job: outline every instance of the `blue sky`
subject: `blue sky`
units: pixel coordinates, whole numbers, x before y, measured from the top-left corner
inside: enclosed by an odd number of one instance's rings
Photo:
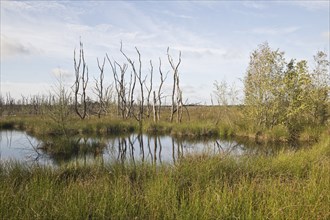
[[[248,65],[250,53],[260,44],[267,41],[273,49],[285,50],[286,58],[307,59],[311,68],[313,55],[319,50],[325,50],[329,55],[330,1],[29,1],[1,1],[1,93],[3,97],[8,93],[19,99],[20,94],[29,95],[47,93],[55,83],[60,71],[64,75],[64,79],[68,86],[73,84],[73,50],[79,46],[80,37],[83,43],[90,74],[90,86],[93,87],[93,74],[96,78],[98,74],[96,58],[102,59],[107,52],[113,59],[124,61],[119,51],[121,40],[125,52],[133,59],[138,59],[133,47],[137,46],[142,55],[144,72],[148,74],[149,68],[148,62],[151,58],[157,68],[159,56],[162,60],[165,73],[168,69],[166,51],[169,46],[172,56],[176,59],[180,50],[182,54],[182,63],[179,70],[184,99],[191,103],[209,103],[214,81],[225,80],[229,83],[234,83],[240,88]],[[106,83],[111,84],[113,80],[109,65],[106,63]],[[168,78],[165,88],[170,88],[172,80]],[[155,86],[159,81],[155,76]]]

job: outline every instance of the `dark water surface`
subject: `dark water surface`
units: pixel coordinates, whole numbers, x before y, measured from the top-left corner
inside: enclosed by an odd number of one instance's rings
[[[197,139],[185,139],[168,136],[151,136],[143,134],[133,134],[126,136],[105,137],[101,136],[95,137],[89,137],[79,136],[67,138],[65,137],[46,137],[40,140],[27,134],[26,132],[10,130],[0,131],[0,161],[17,161],[25,163],[35,163],[54,166],[69,163],[80,163],[85,164],[98,162],[102,163],[107,162],[116,162],[129,163],[133,162],[166,163],[175,163],[178,159],[189,155],[204,154],[213,155],[217,154],[239,156],[248,154],[251,155],[273,155],[283,148],[293,148],[290,146],[286,146],[282,144],[268,146],[245,142],[238,142],[231,140],[224,140],[211,138]]]

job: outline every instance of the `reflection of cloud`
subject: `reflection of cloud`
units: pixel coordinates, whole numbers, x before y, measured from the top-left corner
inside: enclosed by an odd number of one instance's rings
[[[22,44],[18,41],[12,38],[8,38],[2,35],[1,36],[1,58],[11,57],[13,56],[29,54],[31,53],[30,49]]]

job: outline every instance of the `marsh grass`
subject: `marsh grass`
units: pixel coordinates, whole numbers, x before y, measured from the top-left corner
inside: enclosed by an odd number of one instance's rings
[[[51,168],[35,166],[29,166],[12,162],[0,164],[0,219],[7,219],[329,219],[330,215],[329,205],[330,201],[329,183],[330,177],[330,137],[323,137],[322,141],[311,148],[293,152],[282,152],[272,158],[260,156],[254,158],[246,156],[239,158],[224,156],[192,155],[181,159],[174,165],[164,165],[156,166],[144,163],[134,164],[111,163],[102,165],[79,166],[72,164],[55,169]]]
[[[263,129],[252,126],[251,122],[244,117],[244,106],[188,106],[190,118],[184,117],[182,123],[170,123],[168,120],[169,113],[167,108],[162,109],[162,120],[157,122],[153,122],[152,118],[146,118],[140,123],[134,119],[122,119],[117,116],[113,115],[104,116],[100,118],[93,116],[82,120],[72,115],[68,118],[69,122],[65,124],[64,128],[50,119],[47,115],[37,116],[32,115],[12,116],[8,116],[1,118],[0,125],[0,129],[14,129],[23,130],[35,136],[50,135],[56,136],[61,135],[66,135],[71,136],[76,134],[89,135],[115,135],[144,132],[150,134],[169,135],[185,137],[197,136],[202,137],[208,136],[208,137],[235,138],[243,137],[264,142],[274,141],[279,142],[286,142],[290,141],[288,128],[279,125],[269,129]],[[326,127],[310,127],[306,125],[301,132],[299,139],[305,141],[317,141],[319,136],[326,130]]]

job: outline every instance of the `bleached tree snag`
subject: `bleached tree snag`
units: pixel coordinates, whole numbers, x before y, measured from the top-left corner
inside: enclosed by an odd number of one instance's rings
[[[168,60],[171,66],[173,73],[173,80],[172,99],[171,113],[170,117],[170,121],[173,122],[174,113],[177,111],[179,111],[180,106],[182,107],[180,103],[182,103],[182,93],[179,86],[179,78],[178,69],[181,62],[181,50],[179,54],[179,59],[177,64],[175,65],[172,57],[170,56],[169,51],[169,46],[167,49],[167,54]],[[181,109],[181,113],[178,113],[177,121],[179,122],[180,114],[183,114]],[[176,98],[176,103],[175,101]]]
[[[156,97],[156,93],[157,92],[153,91],[153,118],[154,122],[157,122],[158,117],[157,116],[156,101],[157,103]]]
[[[120,106],[121,114],[123,118],[127,118],[128,116],[127,111],[128,113],[127,101],[126,96],[126,92],[125,79],[124,79],[126,71],[127,71],[127,64],[120,65],[119,63],[115,62],[115,66],[116,65],[119,67],[120,71],[120,79],[118,79],[118,75],[116,79],[118,83],[119,87],[119,97],[121,101],[120,102]]]
[[[145,81],[145,85],[147,92],[147,118],[149,118],[150,117],[151,109],[150,99],[153,86],[153,65],[151,59],[150,61],[150,83],[149,88],[146,84],[146,83]]]
[[[88,77],[88,67],[85,61],[84,54],[83,45],[81,41],[80,43],[79,58],[77,63],[76,54],[76,50],[74,50],[74,60],[75,78],[75,82],[73,86],[74,88],[74,106],[76,114],[82,119],[85,119],[87,115],[87,98],[86,91],[88,83],[89,78]],[[82,70],[81,68],[80,70],[81,66],[82,64]]]
[[[114,78],[115,85],[115,89],[117,94],[117,115],[121,115],[120,106],[121,104],[120,91],[118,83],[118,76],[116,66],[113,62],[112,64],[112,62],[107,53],[106,55],[107,59],[111,67]]]
[[[142,68],[141,55],[138,49],[136,48],[138,47],[135,47],[137,54],[138,52],[139,66],[139,74],[137,76],[138,82],[139,80],[141,96],[139,112],[138,113],[138,121],[142,121],[144,112],[144,93],[143,86],[145,79],[143,81],[142,76]]]
[[[95,92],[98,97],[99,106],[98,113],[98,118],[100,118],[102,113],[107,113],[107,110],[105,109],[104,94],[104,73],[105,59],[104,57],[103,62],[101,66],[99,60],[97,57],[97,62],[100,73],[99,80],[95,79]]]
[[[160,81],[160,85],[159,85],[157,97],[158,97],[158,114],[157,112],[158,121],[160,120],[161,116],[161,108],[162,102],[161,98],[162,92],[161,94],[162,88],[162,87],[168,75],[168,71],[167,73],[165,77],[164,77],[163,73],[161,69],[162,63],[161,64],[161,60],[159,57],[159,67]]]
[[[140,121],[143,119],[144,107],[144,91],[143,86],[145,79],[142,79],[142,68],[141,55],[136,46],[135,48],[138,55],[139,64],[138,71],[137,70],[134,63],[123,51],[122,46],[122,42],[121,44],[120,51],[122,54],[126,59],[131,66],[132,69],[134,74],[138,81],[140,86],[141,99],[139,102],[139,110],[136,116],[133,112],[133,116],[137,119],[136,120]]]

